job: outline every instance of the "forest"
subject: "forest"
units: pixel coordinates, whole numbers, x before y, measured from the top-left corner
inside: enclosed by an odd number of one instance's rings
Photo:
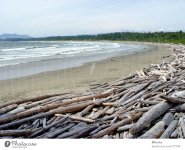
[[[119,32],[103,34],[91,35],[86,35],[68,36],[57,36],[51,37],[39,38],[29,39],[32,40],[70,40],[91,40],[89,41],[96,40],[102,40],[121,41],[135,41],[148,42],[152,42],[169,43],[173,43],[177,44],[182,43],[180,44],[185,44],[185,32],[181,31],[177,31],[179,32],[142,32],[144,33],[138,32]]]

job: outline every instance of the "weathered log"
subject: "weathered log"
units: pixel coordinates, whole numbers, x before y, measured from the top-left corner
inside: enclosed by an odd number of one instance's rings
[[[103,130],[92,136],[92,138],[99,138],[105,135],[107,135],[114,131],[121,126],[128,124],[135,120],[139,118],[143,113],[138,113],[134,115],[129,117],[130,118],[127,118],[114,124],[113,124],[109,127]]]
[[[168,110],[172,107],[172,104],[170,104],[166,102],[162,102],[158,104],[153,107],[140,118],[129,131],[130,131],[130,133],[134,135],[134,134],[138,134],[139,133],[144,129],[150,127],[152,122],[154,121],[162,115]]]
[[[160,97],[171,103],[179,104],[180,103],[185,103],[185,99],[176,98],[162,95]]]
[[[172,108],[179,112],[185,112],[185,104],[182,104],[178,105]]]
[[[20,119],[28,117],[42,112],[49,111],[51,109],[57,108],[61,105],[57,104],[52,105],[54,104],[50,104],[46,106],[42,106],[32,109],[18,113],[19,114],[12,115],[6,118],[0,118],[0,124],[4,124],[15,120],[18,119]]]
[[[75,124],[74,123],[70,123],[65,127],[60,128],[55,131],[51,133],[46,135],[45,138],[53,138],[63,133],[71,128],[75,126]]]
[[[80,121],[90,123],[92,123],[96,121],[88,118],[84,118],[79,116],[76,116],[72,115],[74,116],[70,115],[72,116],[60,114],[55,114],[55,116],[59,117],[63,117],[67,116],[71,119]]]
[[[156,124],[141,136],[139,137],[142,138],[146,138],[144,139],[150,138],[148,139],[158,138],[162,135],[165,130],[165,126],[167,126],[172,122],[173,118],[173,117],[172,113],[167,113],[163,118],[163,119]]]
[[[170,112],[168,113],[166,113],[162,120],[165,124],[165,126],[169,126],[169,125],[174,119],[174,115]]]
[[[159,101],[152,101],[140,99],[142,100],[138,101],[142,104],[146,104],[144,105],[148,104],[151,105],[155,105],[161,102]]]
[[[17,107],[17,108],[10,111],[0,116],[0,118],[6,118],[4,119],[11,117],[16,114],[26,111],[27,110],[23,107],[25,106],[21,106]]]
[[[111,106],[106,106],[104,109],[100,110],[94,114],[91,118],[91,119],[95,119],[101,116],[102,114],[103,116],[106,112],[110,107]]]
[[[34,133],[30,136],[31,138],[35,137],[44,132],[48,130],[54,126],[58,124],[59,124],[63,123],[67,120],[68,116],[65,116],[65,117],[57,121],[52,123],[44,128],[43,128],[40,130]]]
[[[95,125],[88,126],[82,130],[78,132],[74,135],[69,138],[80,138],[88,134],[99,127],[98,126],[97,124],[93,124]]]
[[[79,116],[83,116],[87,114],[95,105],[91,105],[87,106],[82,112],[80,112]]]
[[[117,105],[119,106],[124,102],[125,102],[130,95],[134,93],[134,91],[133,90],[129,90],[131,91],[127,91],[129,92],[127,93],[119,100]]]
[[[99,127],[95,130],[90,133],[89,135],[93,135],[106,128],[110,126],[111,125],[107,125],[105,124]]]
[[[79,127],[75,129],[75,128],[72,130],[68,132],[66,132],[62,134],[61,133],[58,137],[57,135],[57,138],[68,138],[75,135],[76,134],[83,131],[83,130],[87,128],[87,125],[85,125],[80,127]]]
[[[183,91],[177,91],[173,92],[170,96],[176,98],[185,98],[185,90]]]
[[[61,105],[57,104],[51,105],[53,104],[46,105],[48,106],[43,106],[24,112],[11,116],[7,118],[1,118],[0,120],[0,124],[4,124],[10,122],[14,120],[23,118],[28,117],[32,115],[37,114],[41,112],[49,111],[51,108],[53,113],[52,114],[60,113],[64,113],[77,111],[83,109],[83,108],[89,106],[87,105],[96,104],[94,103],[98,104],[99,102],[90,101],[90,102],[83,103],[70,106],[64,107],[60,107],[62,104]],[[57,108],[59,109],[54,109]]]
[[[146,112],[150,110],[153,106],[150,106],[148,107],[137,108],[133,110],[136,112]]]
[[[22,119],[12,122],[5,124],[0,126],[0,130],[9,128],[17,126],[27,122],[35,120],[41,118],[47,117],[52,115],[52,113],[51,112],[47,112],[45,113],[40,113],[36,115],[34,115],[30,117]]]
[[[134,96],[130,97],[124,102],[119,105],[120,107],[120,105],[123,106],[128,104],[136,100],[139,100],[143,95],[145,91],[146,90],[142,91],[141,92],[136,94],[136,96],[134,93]]]
[[[101,93],[88,96],[85,96],[72,99],[73,104],[75,102],[79,102],[89,100],[98,99],[102,98],[106,98],[112,94],[115,90],[116,89],[112,89],[108,90],[104,92]],[[69,103],[70,105],[70,100]]]
[[[54,102],[52,101],[53,99],[57,100],[55,99],[59,100],[64,98],[64,96],[57,96],[53,98],[54,97],[52,97],[38,101],[32,103],[25,106],[25,109],[29,109],[39,105],[43,105],[44,103],[44,105],[48,104],[49,100],[50,101]]]
[[[180,126],[182,130],[183,136],[184,139],[185,135],[185,126],[184,119],[181,117],[179,120]]]
[[[105,101],[103,98],[102,100],[92,101],[85,102],[81,103],[68,106],[64,107],[63,106],[53,110],[51,110],[52,113],[59,114],[66,113],[70,113],[74,112],[79,111],[90,105],[99,105]]]
[[[56,119],[58,118],[54,116],[52,117],[47,121],[47,125],[49,125]]]
[[[13,104],[11,105],[10,105],[0,109],[0,115],[1,115],[14,109],[18,107],[18,105],[17,104]]]
[[[162,139],[164,138],[167,139],[165,138],[170,138],[170,136],[174,131],[177,125],[178,121],[177,120],[173,120],[169,125],[168,127],[161,136],[160,138]]]
[[[178,137],[177,128],[174,130],[174,133],[173,131],[170,137],[173,138],[177,138]]]
[[[135,124],[130,124],[122,126],[117,129],[118,132],[122,132],[126,130],[128,130]]]
[[[110,115],[114,113],[115,109],[115,107],[112,107],[106,111],[106,114]]]
[[[110,102],[106,102],[101,104],[104,106],[116,106],[118,104]]]
[[[99,105],[101,103],[105,101],[103,100],[99,100],[101,101],[89,101],[87,102],[74,105],[65,107],[60,107],[44,113],[39,113],[41,114],[34,115],[30,117],[25,118],[12,122],[9,121],[11,120],[11,121],[15,119],[15,118],[20,119],[16,117],[18,116],[14,117],[16,118],[11,117],[10,119],[6,118],[4,119],[0,119],[1,124],[3,122],[8,124],[1,125],[0,128],[1,129],[3,129],[19,125],[26,122],[34,120],[40,118],[42,118],[50,116],[56,114],[64,113],[75,112],[83,109],[89,105],[95,104]],[[26,116],[27,115],[23,116],[26,117]],[[9,123],[8,123],[6,122],[11,122]]]
[[[53,97],[58,96],[63,94],[53,94],[51,95],[45,95],[32,98],[28,99],[23,99],[9,102],[5,103],[0,105],[0,108],[6,107],[6,106],[14,104],[20,104],[28,102],[33,102],[45,99],[51,97]]]
[[[1,130],[0,132],[0,136],[11,136],[15,137],[24,136],[28,137],[31,133],[32,134],[33,131],[29,130]]]

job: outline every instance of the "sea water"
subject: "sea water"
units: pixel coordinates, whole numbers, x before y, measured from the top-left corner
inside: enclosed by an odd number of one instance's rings
[[[0,80],[5,79],[15,78],[39,73],[49,71],[57,70],[62,69],[79,66],[89,62],[97,61],[105,59],[122,55],[126,55],[142,51],[146,49],[146,45],[136,44],[128,44],[117,42],[103,42],[81,41],[0,41]]]

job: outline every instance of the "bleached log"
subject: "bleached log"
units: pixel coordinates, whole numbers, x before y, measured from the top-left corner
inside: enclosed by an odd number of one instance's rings
[[[84,109],[84,110],[80,112],[79,116],[83,116],[89,113],[89,111],[96,105],[90,105],[88,106]]]
[[[160,96],[163,100],[164,99],[169,102],[172,103],[178,104],[181,103],[185,103],[185,99],[176,98],[162,95]]]
[[[170,136],[174,131],[176,128],[178,121],[177,120],[173,120],[169,125],[168,127],[161,136],[160,138],[162,139],[165,138],[163,139],[170,138]]]
[[[128,130],[135,124],[127,124],[129,125],[125,125],[123,126],[118,128],[117,130],[118,132],[122,132],[126,130]]]
[[[110,115],[114,113],[115,109],[115,107],[112,107],[106,111],[106,114]]]
[[[92,138],[99,138],[105,135],[107,135],[116,130],[118,130],[116,129],[120,127],[121,126],[125,126],[123,125],[129,124],[133,121],[139,118],[143,113],[138,113],[132,116],[130,116],[130,117],[118,122],[113,124],[109,127],[103,130],[102,130],[96,134],[92,136],[94,137]]]
[[[162,115],[168,110],[172,107],[172,105],[166,102],[162,102],[158,104],[153,107],[140,118],[129,131],[130,131],[130,133],[134,135],[134,134],[138,134],[139,133],[144,129],[150,127],[152,122],[154,121]]]
[[[162,120],[157,123],[151,128],[141,136],[138,138],[143,138],[147,139],[145,138],[149,139],[147,138],[151,139],[155,138],[159,138],[164,131],[165,131],[165,127],[169,125],[172,121],[174,118],[172,113],[169,113],[165,114],[165,115]]]
[[[11,136],[15,137],[24,136],[28,137],[33,131],[29,130],[1,130],[0,132],[0,136]]]
[[[6,106],[14,104],[20,104],[28,102],[33,102],[42,100],[50,97],[53,97],[58,96],[63,94],[54,94],[52,95],[46,95],[40,96],[33,98],[26,99],[22,99],[14,101],[11,101],[0,105],[0,108],[6,107]]]
[[[91,119],[78,116],[72,115],[68,116],[70,115],[56,114],[55,115],[55,116],[60,117],[67,117],[71,119],[84,122],[91,123],[95,122],[96,121]]]
[[[11,105],[10,105],[0,109],[0,115],[1,115],[10,111],[18,107],[18,105],[17,104],[13,104]]]
[[[111,106],[106,106],[104,109],[100,110],[94,114],[91,118],[91,119],[95,119],[101,116],[102,114],[103,116],[106,112],[110,107]]]
[[[182,130],[183,135],[183,139],[185,136],[185,123],[182,117],[179,119],[180,126]]]
[[[58,124],[64,123],[68,118],[66,115],[65,117],[52,123],[44,128],[43,128],[40,130],[34,133],[30,136],[31,138],[35,137],[48,130]]]

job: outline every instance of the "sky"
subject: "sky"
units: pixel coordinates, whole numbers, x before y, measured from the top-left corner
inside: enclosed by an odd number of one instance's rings
[[[78,35],[81,34],[94,34],[115,32],[132,31],[136,32],[173,31],[177,31],[181,30],[185,31],[185,0],[0,0],[0,34],[7,33],[27,34],[34,37],[53,36]]]

